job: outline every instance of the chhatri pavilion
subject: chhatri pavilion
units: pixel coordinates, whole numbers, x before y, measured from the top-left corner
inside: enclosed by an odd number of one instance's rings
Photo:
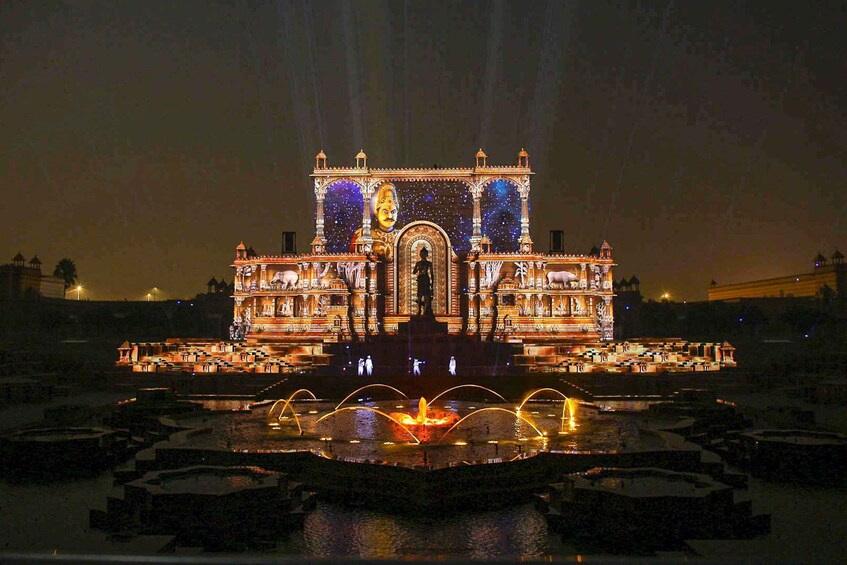
[[[357,155],[354,166],[330,167],[323,151],[317,154],[313,173],[315,201],[315,233],[309,254],[260,255],[242,242],[235,249],[234,318],[228,341],[203,345],[172,340],[165,344],[123,344],[120,364],[132,364],[136,370],[244,371],[271,372],[330,364],[332,344],[391,343],[391,336],[441,337],[467,343],[508,343],[517,345],[514,366],[551,367],[567,371],[616,370],[628,371],[683,370],[712,370],[733,363],[731,345],[701,344],[693,349],[678,340],[652,344],[612,344],[614,323],[612,247],[605,241],[594,255],[535,252],[530,234],[530,192],[532,175],[528,152],[520,150],[513,165],[488,165],[486,153],[478,150],[473,168],[371,168],[364,150]]]

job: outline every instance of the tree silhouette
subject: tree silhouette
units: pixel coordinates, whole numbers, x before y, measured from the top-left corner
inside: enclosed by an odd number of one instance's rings
[[[77,269],[74,262],[68,258],[63,258],[57,263],[52,276],[60,278],[64,281],[64,294],[66,294],[67,290],[77,282]]]

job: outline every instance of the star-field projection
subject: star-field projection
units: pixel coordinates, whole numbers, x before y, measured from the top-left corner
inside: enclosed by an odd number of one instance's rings
[[[399,181],[394,183],[397,189],[400,210],[397,227],[401,228],[414,221],[421,220],[431,221],[443,228],[448,235],[454,251],[465,252],[469,250],[473,223],[473,201],[468,185],[459,181]]]
[[[521,207],[521,201],[516,186],[504,180],[494,180],[486,186],[481,199],[482,234],[488,236],[492,244],[492,251],[499,252],[517,252],[519,247]]]
[[[363,214],[363,203],[361,191],[357,185],[348,181],[339,181],[328,187],[324,203],[325,235],[327,252],[348,252],[353,234],[361,226]]]

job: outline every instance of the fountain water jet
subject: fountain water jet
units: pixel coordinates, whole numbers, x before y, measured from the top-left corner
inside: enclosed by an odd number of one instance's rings
[[[497,407],[487,407],[475,411],[465,416],[459,420],[449,429],[444,433],[439,441],[439,443],[451,432],[466,420],[471,417],[487,411],[499,411],[511,414],[524,421],[537,432],[539,437],[544,437],[544,433],[536,427],[532,421],[517,412]]]
[[[361,410],[371,411],[387,418],[399,426],[414,439],[417,444],[421,443],[420,439],[402,423],[392,416],[380,410],[365,406],[353,406],[349,407],[337,408],[328,414],[324,415],[315,422],[316,425],[322,421],[342,411]]]
[[[307,389],[299,389],[292,393],[287,400],[277,400],[272,406],[268,414],[268,419],[271,420],[274,408],[281,402],[283,402],[283,406],[277,419],[277,421],[281,421],[283,415],[286,407],[290,408],[299,432],[301,436],[303,433],[298,417],[291,404],[296,395],[302,392],[307,393],[311,396],[313,400],[318,400],[312,392]]]
[[[508,401],[504,397],[495,391],[489,388],[480,385],[472,384],[462,384],[447,389],[443,391],[434,397],[432,399],[429,403],[430,405],[434,403],[440,397],[447,393],[458,389],[465,388],[469,387],[482,389],[491,393],[495,395],[505,402]]]
[[[573,407],[576,403],[560,391],[556,389],[546,387],[533,390],[526,396],[517,408],[516,412],[520,413],[524,405],[533,397],[542,392],[552,392],[557,394],[564,399],[564,403],[562,411],[560,433],[564,433],[565,429],[565,417],[566,411],[569,415],[569,428],[572,432],[576,427]]]
[[[380,383],[372,383],[359,388],[347,395],[334,409],[337,410],[348,400],[359,392],[368,388],[375,387],[383,387],[388,388],[396,392],[408,400],[408,396],[404,393],[396,388],[389,385],[384,384]]]

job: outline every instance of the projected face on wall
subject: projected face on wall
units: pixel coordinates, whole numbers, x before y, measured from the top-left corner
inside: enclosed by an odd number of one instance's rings
[[[386,182],[381,185],[376,192],[373,205],[376,221],[376,228],[384,232],[392,232],[397,221],[399,212],[399,206],[396,189],[394,185]]]

